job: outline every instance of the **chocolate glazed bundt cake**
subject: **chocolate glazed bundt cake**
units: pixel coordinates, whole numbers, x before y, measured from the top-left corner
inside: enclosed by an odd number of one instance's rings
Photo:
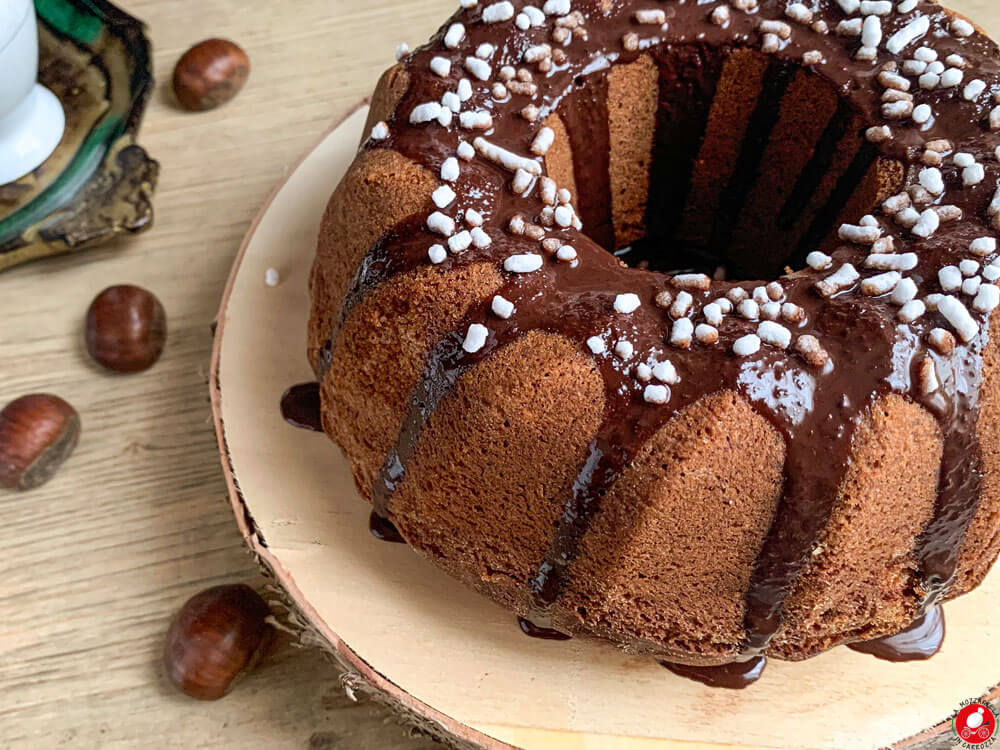
[[[801,660],[836,645],[888,637],[981,582],[1000,549],[1000,355],[991,315],[1000,302],[1000,60],[996,46],[970,23],[927,0],[538,0],[538,4],[463,0],[461,9],[424,48],[402,55],[377,86],[365,142],[325,213],[311,284],[310,358],[321,385],[324,430],[347,452],[359,490],[420,554],[525,619],[566,634],[599,637],[630,651],[689,666],[751,663],[764,655]]]

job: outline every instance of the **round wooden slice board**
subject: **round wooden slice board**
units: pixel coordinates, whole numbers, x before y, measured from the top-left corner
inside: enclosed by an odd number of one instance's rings
[[[760,682],[743,691],[712,689],[676,676],[647,659],[629,657],[604,644],[583,641],[553,642],[524,637],[511,615],[445,575],[405,546],[377,541],[368,531],[369,506],[356,493],[347,460],[323,435],[292,428],[282,420],[278,401],[286,387],[313,378],[304,353],[309,303],[307,284],[319,222],[327,200],[354,156],[368,109],[363,106],[323,139],[278,188],[254,224],[237,259],[222,303],[212,369],[212,400],[235,516],[253,552],[281,585],[308,630],[352,672],[398,708],[433,731],[465,746],[627,750],[718,748],[872,748],[919,743],[936,733],[951,732],[946,722],[964,700],[996,695],[1000,672],[1000,572],[996,569],[978,590],[946,606],[948,634],[942,652],[930,661],[894,665],[841,647],[801,664],[772,661]],[[274,289],[264,284],[267,268],[278,269],[282,281]]]

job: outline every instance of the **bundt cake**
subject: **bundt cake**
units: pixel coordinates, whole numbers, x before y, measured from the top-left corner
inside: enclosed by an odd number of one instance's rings
[[[891,636],[981,581],[1000,550],[1000,354],[993,312],[1000,302],[1000,57],[994,43],[968,21],[927,0],[546,0],[506,2],[461,1],[462,8],[424,47],[400,56],[375,89],[365,141],[325,212],[312,278],[308,354],[321,386],[323,427],[349,457],[358,489],[420,554],[524,619],[565,634],[601,638],[632,652],[687,666],[749,663],[766,655],[798,661],[837,645]]]

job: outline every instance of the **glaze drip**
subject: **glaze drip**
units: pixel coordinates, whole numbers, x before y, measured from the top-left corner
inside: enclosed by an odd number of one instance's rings
[[[743,689],[755,683],[762,675],[767,663],[766,657],[759,656],[746,661],[733,662],[729,664],[714,667],[685,665],[661,661],[661,665],[679,676],[699,682],[714,688],[737,689]]]
[[[549,628],[541,627],[524,618],[520,617],[518,619],[519,627],[524,634],[530,637],[546,640],[563,641],[571,639],[571,636]]]
[[[282,396],[280,406],[283,419],[293,426],[306,430],[319,432],[323,431],[322,422],[320,392],[319,382],[309,382],[290,387]]]
[[[848,644],[850,648],[856,651],[869,654],[884,660],[898,662],[929,659],[940,650],[945,636],[945,622],[943,610],[940,606],[935,606],[930,609],[908,628],[898,634],[881,638]]]
[[[369,519],[369,530],[372,536],[381,541],[392,543],[399,543],[406,544],[405,540],[391,521],[372,510]]]

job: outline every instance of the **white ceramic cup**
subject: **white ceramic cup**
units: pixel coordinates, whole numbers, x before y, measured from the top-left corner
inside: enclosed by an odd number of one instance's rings
[[[61,103],[49,90],[37,83],[38,63],[38,30],[32,0],[0,0],[0,103],[0,184],[10,183],[29,173],[44,162],[59,144],[65,128],[65,116]]]

